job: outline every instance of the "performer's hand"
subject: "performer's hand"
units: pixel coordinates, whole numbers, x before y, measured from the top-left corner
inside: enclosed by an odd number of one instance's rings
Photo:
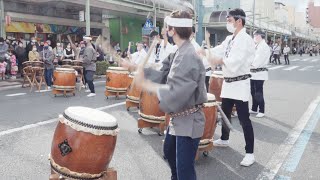
[[[145,80],[144,73],[143,69],[139,68],[138,69],[136,75],[135,73],[134,81],[135,85],[136,85],[141,88],[145,88],[144,87]]]
[[[134,65],[128,61],[124,60],[126,59],[121,58],[120,65],[120,66],[124,68],[129,69],[129,71],[133,69],[134,69]]]
[[[199,49],[197,52],[197,54],[201,57],[206,56],[206,54],[205,49]]]

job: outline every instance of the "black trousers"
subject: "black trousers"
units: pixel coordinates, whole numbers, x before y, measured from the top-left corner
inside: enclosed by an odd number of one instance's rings
[[[249,117],[249,111],[248,102],[244,102],[240,100],[230,99],[226,98],[222,98],[222,109],[230,121],[231,121],[231,117],[232,109],[235,104],[238,115],[238,117],[242,126],[243,131],[246,144],[245,149],[247,154],[248,153],[253,153],[254,151],[254,134],[252,125],[251,121]],[[222,133],[221,140],[228,140],[229,138],[230,131],[227,127],[225,123],[223,121],[222,126]]]
[[[285,63],[286,64],[290,65],[288,64],[290,64],[289,59],[289,55],[284,55]]]
[[[272,62],[276,64],[277,64],[277,60],[279,65],[280,63],[281,65],[280,61],[280,55],[278,54],[274,54],[273,57],[273,61]]]
[[[95,88],[93,83],[95,71],[86,70],[85,73],[85,78],[91,92],[91,93],[95,93]]]
[[[209,84],[210,76],[206,76],[205,79],[205,83],[207,91],[208,93],[209,91]]]
[[[266,112],[265,111],[265,104],[263,90],[264,80],[250,80],[251,84],[251,93],[253,102],[251,110],[257,112],[259,107],[259,112],[262,113]]]

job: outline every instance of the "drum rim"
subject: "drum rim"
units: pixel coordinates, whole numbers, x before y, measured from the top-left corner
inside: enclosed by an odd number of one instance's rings
[[[110,130],[112,131],[118,129],[118,124],[117,124],[113,126],[103,126],[90,124],[83,122],[80,121],[76,119],[72,118],[69,116],[64,112],[63,115],[64,118],[69,121],[73,123],[81,126],[87,128],[99,130],[106,130],[106,131]]]
[[[57,68],[54,70],[59,71],[76,71],[74,69],[70,68]]]

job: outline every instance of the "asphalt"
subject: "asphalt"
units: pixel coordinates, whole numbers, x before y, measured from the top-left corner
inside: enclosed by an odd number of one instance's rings
[[[242,131],[237,118],[232,118],[235,131],[230,134],[230,148],[215,148],[210,152],[208,157],[201,156],[196,163],[196,169],[199,180],[220,180],[256,179],[264,169],[266,165],[287,137],[313,100],[320,95],[320,84],[314,83],[318,81],[319,73],[306,71],[299,74],[300,79],[296,79],[295,73],[291,71],[286,74],[280,70],[270,71],[270,80],[265,83],[266,117],[261,119],[251,117],[253,124],[255,136],[255,151],[256,163],[250,167],[241,167],[239,163],[244,156],[244,140]],[[96,83],[97,97],[87,98],[84,92],[77,92],[75,97],[55,97],[49,92],[42,93],[30,92],[28,88],[18,88],[0,91],[0,117],[0,173],[3,180],[24,179],[37,180],[48,179],[50,171],[48,157],[51,147],[52,137],[57,123],[55,122],[25,129],[2,135],[1,134],[10,130],[56,118],[69,106],[83,106],[97,108],[124,102],[124,96],[117,100],[113,98],[106,99],[104,95],[104,82]],[[117,118],[121,130],[118,136],[115,152],[110,165],[118,171],[118,180],[134,180],[138,179],[155,180],[170,179],[170,171],[169,167],[162,157],[162,143],[163,137],[158,136],[156,129],[144,129],[142,134],[137,133],[137,121],[138,115],[136,110],[132,112],[127,112],[123,104],[104,110]],[[319,167],[320,127],[318,123],[311,135],[297,168],[295,172],[289,174],[292,179],[320,179]],[[26,93],[25,95],[10,97],[6,96],[7,94]],[[214,138],[218,139],[220,135],[220,126],[218,126]],[[281,169],[279,175],[284,173]],[[296,62],[306,65],[306,63]]]

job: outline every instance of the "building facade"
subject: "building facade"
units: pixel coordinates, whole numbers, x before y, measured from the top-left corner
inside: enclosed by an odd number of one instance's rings
[[[310,1],[308,5],[308,6],[306,14],[307,13],[308,22],[312,27],[316,28],[320,28],[320,6],[316,6],[316,5],[314,1]]]

